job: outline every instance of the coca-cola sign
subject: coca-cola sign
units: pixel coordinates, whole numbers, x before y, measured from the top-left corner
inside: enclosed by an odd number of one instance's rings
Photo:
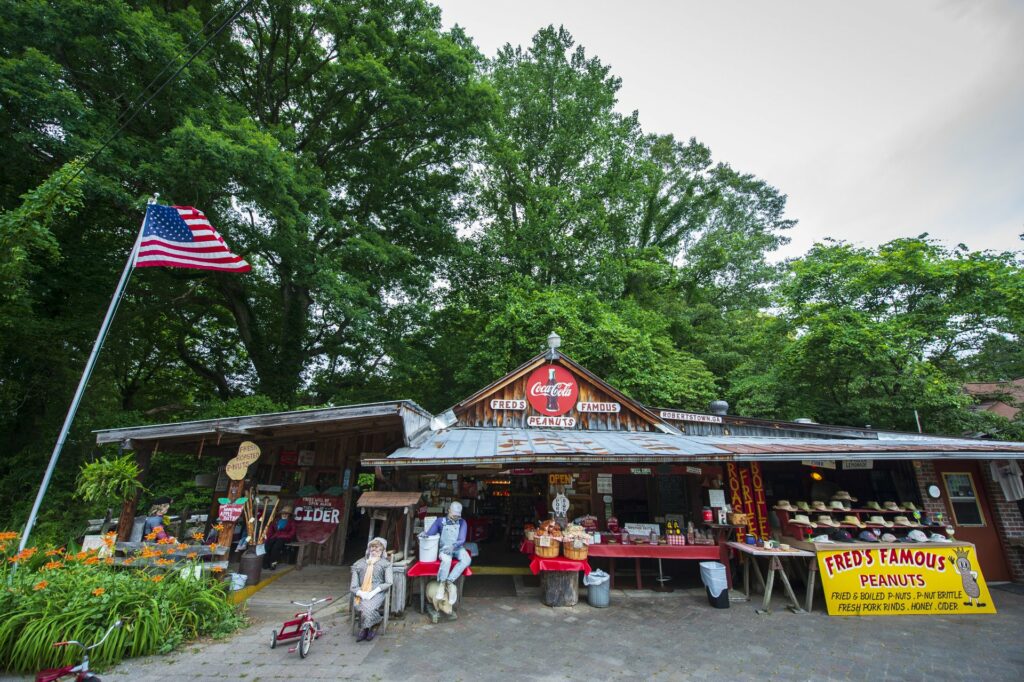
[[[562,415],[574,407],[578,396],[578,385],[574,376],[567,370],[560,366],[552,365],[546,365],[533,371],[526,382],[527,398],[534,409],[542,415],[549,416]]]

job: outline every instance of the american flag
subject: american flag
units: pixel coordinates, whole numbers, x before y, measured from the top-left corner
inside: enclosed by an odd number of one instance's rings
[[[224,241],[200,210],[187,206],[167,206],[151,203],[148,207],[140,246],[134,263],[134,267],[171,267],[200,269],[242,273],[251,271],[251,266],[239,256],[231,252]]]

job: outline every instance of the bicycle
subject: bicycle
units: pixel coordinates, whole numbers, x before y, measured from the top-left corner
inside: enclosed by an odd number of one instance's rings
[[[74,640],[58,642],[52,646],[59,647],[74,645],[80,647],[82,651],[82,659],[78,665],[71,665],[58,668],[46,669],[38,672],[35,678],[35,682],[55,682],[62,679],[73,679],[77,682],[101,682],[101,678],[95,675],[90,671],[89,652],[103,644],[109,636],[113,630],[122,626],[122,621],[118,620],[107,629],[100,641],[90,646],[86,646],[80,642]]]
[[[298,638],[299,642],[288,650],[290,654],[298,649],[301,658],[305,658],[308,654],[313,641],[320,638],[325,631],[318,621],[312,617],[313,607],[319,604],[333,601],[333,596],[320,599],[314,598],[308,603],[294,601],[290,603],[306,608],[305,612],[296,613],[294,619],[284,622],[280,629],[272,630],[272,636],[271,649],[276,648],[277,644],[282,641]]]

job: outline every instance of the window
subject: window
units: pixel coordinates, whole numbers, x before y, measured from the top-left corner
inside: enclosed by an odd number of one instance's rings
[[[978,526],[982,527],[986,525],[977,496],[973,478],[969,472],[950,472],[942,474],[945,487],[952,509],[955,526]]]

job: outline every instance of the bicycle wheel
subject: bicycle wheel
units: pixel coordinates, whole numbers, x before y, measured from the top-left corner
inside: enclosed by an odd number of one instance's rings
[[[315,636],[314,629],[310,623],[307,623],[303,625],[301,637],[299,644],[299,649],[300,657],[305,658],[307,655],[310,649]]]
[[[276,648],[278,641],[278,632],[276,629],[272,631],[272,636],[271,649],[272,649]]]

